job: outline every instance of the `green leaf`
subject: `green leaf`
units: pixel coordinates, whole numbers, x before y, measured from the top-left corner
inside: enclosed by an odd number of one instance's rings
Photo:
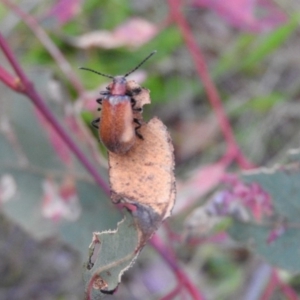
[[[233,227],[229,231],[233,238],[241,242],[248,244],[251,250],[252,250],[261,256],[272,265],[294,272],[300,273],[300,261],[299,257],[300,241],[300,234],[299,229],[293,228],[287,229],[283,235],[279,237],[271,243],[267,243],[268,236],[273,229],[272,226],[264,226],[257,224],[249,224],[235,221]]]
[[[246,106],[244,107],[254,110],[254,111],[264,113],[269,111],[275,105],[279,103],[280,102],[284,101],[284,95],[274,92],[267,95],[258,96],[248,101]]]
[[[223,52],[212,72],[214,79],[226,74],[228,77],[228,72],[232,71],[236,71],[240,69],[249,69],[254,67],[284,43],[296,29],[298,26],[299,20],[299,16],[295,14],[295,15],[291,17],[288,23],[277,29],[269,33],[263,35],[241,34],[229,49],[227,52]]]
[[[274,265],[293,272],[300,272],[300,233],[299,229],[300,225],[299,219],[300,205],[300,170],[299,161],[285,166],[277,166],[272,169],[267,169],[263,168],[244,174],[243,179],[248,183],[257,182],[271,197],[274,211],[272,216],[268,218],[264,218],[261,222],[242,222],[235,219],[229,232],[236,240],[246,243],[256,252],[263,257],[269,262]]]
[[[90,253],[89,260],[86,264],[86,269],[84,277],[87,292],[94,296],[90,299],[98,299],[99,294],[101,295],[100,291],[95,289],[89,290],[90,282],[96,278],[101,278],[103,285],[102,291],[111,291],[115,290],[121,280],[123,274],[132,264],[138,253],[136,250],[139,243],[139,236],[135,221],[129,212],[125,212],[124,219],[119,223],[116,230],[103,232],[94,233],[93,242],[90,247]]]
[[[231,116],[238,117],[242,114],[251,110],[259,116],[258,113],[266,113],[270,110],[276,105],[286,100],[284,96],[284,95],[281,94],[276,92],[272,92],[271,94],[258,96],[252,99],[249,99],[249,101],[243,105],[231,112]],[[245,134],[245,132],[242,133]]]
[[[238,37],[234,43],[227,52],[223,51],[221,57],[212,71],[213,77],[216,78],[222,75],[229,70],[238,68],[241,65],[242,59],[247,51],[251,45],[255,40],[256,37],[254,35],[246,34],[242,34],[242,35]]]
[[[248,54],[242,64],[242,68],[248,68],[258,63],[284,43],[287,39],[295,30],[298,26],[299,22],[299,15],[295,15],[291,17],[289,22],[281,27],[270,33],[262,36],[260,36],[259,40],[255,43],[252,46],[248,51]]]

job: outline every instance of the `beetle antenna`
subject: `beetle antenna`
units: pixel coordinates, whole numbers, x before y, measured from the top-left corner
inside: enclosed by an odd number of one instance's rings
[[[132,70],[124,75],[124,77],[126,77],[135,71],[142,65],[152,56],[158,51],[155,50],[153,51],[139,64]]]
[[[99,75],[113,79],[114,77],[111,75],[109,75],[102,73],[96,71],[88,68],[82,67],[78,68],[84,70],[85,70],[95,73]]]

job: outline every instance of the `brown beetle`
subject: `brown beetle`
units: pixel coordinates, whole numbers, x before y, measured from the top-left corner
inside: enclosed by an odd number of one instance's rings
[[[134,99],[132,91],[127,91],[126,86],[127,82],[126,77],[135,71],[153,55],[157,52],[153,51],[137,66],[132,70],[123,76],[114,76],[108,75],[86,68],[79,68],[81,69],[90,71],[102,76],[113,79],[112,83],[107,87],[107,91],[100,92],[101,97],[95,101],[101,105],[102,114],[101,112],[101,118],[95,119],[92,123],[93,126],[99,130],[99,135],[100,139],[109,151],[118,154],[126,154],[135,143],[136,136],[142,139],[142,137],[137,130],[141,127],[140,121],[133,116],[134,111],[141,111],[141,108],[135,108],[136,101]]]

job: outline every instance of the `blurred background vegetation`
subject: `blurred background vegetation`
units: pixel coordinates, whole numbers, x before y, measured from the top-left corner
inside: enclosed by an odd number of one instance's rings
[[[97,114],[96,110],[89,109],[88,101],[94,101],[99,91],[108,83],[108,79],[77,69],[84,66],[107,74],[118,75],[128,72],[153,50],[158,50],[156,55],[132,76],[150,90],[152,103],[144,108],[145,120],[157,115],[166,124],[171,133],[175,148],[176,170],[180,191],[190,174],[198,172],[202,166],[214,163],[223,155],[226,147],[218,122],[196,70],[191,54],[176,24],[172,22],[169,10],[171,1],[143,0],[122,1],[116,0],[15,1],[16,5],[35,19],[46,32],[72,67],[74,73],[80,80],[84,88],[92,93],[89,97],[84,93],[79,95],[78,90],[61,71],[60,67],[37,37],[4,1],[0,6],[0,29],[28,74],[36,70],[50,74],[49,82],[39,83],[47,85],[55,79],[61,86],[67,102],[80,104],[80,115],[97,140],[97,134],[89,125]],[[291,0],[286,3],[279,1],[243,1],[241,5],[233,1],[227,1],[228,8],[214,6],[206,1],[182,1],[182,11],[203,54],[211,76],[218,90],[237,141],[244,155],[256,166],[270,165],[281,160],[286,151],[299,146],[300,104],[299,16],[300,8],[298,1]],[[264,290],[259,286],[272,272],[270,266],[244,248],[226,239],[200,235],[197,242],[184,243],[173,241],[178,260],[191,278],[209,299],[295,299],[284,297],[280,291],[271,298],[264,298],[256,289]],[[146,247],[131,270],[125,274],[124,281],[112,299],[161,299],[177,283],[171,273],[152,248]],[[184,223],[191,210],[181,213],[176,211],[169,229],[164,231],[178,235],[185,235]],[[300,277],[281,271],[281,278],[300,291]],[[100,42],[96,42],[96,37],[88,35],[97,30]],[[176,299],[190,299],[187,294],[181,293]],[[202,203],[207,197],[198,199],[193,208]],[[132,28],[128,24],[134,17],[137,22]],[[234,163],[229,170],[234,172],[239,170]],[[99,148],[105,157],[105,151],[100,144]],[[1,64],[5,61],[1,55]]]

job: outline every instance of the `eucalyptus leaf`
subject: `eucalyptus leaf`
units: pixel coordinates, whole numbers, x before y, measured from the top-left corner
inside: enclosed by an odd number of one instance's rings
[[[86,290],[89,294],[91,298],[89,299],[98,299],[101,297],[101,293],[113,292],[117,287],[121,280],[123,273],[131,266],[139,252],[137,250],[140,242],[136,222],[130,213],[126,212],[123,220],[119,222],[116,230],[107,231],[94,233],[93,241],[90,246],[90,253],[88,262],[86,264],[86,269],[84,274],[84,278],[86,286]],[[89,288],[90,286],[90,282],[101,278],[102,285],[98,290]]]
[[[300,224],[299,220],[300,208],[300,165],[294,156],[294,162],[284,166],[276,166],[271,169],[263,168],[253,171],[245,173],[242,177],[246,183],[251,183],[256,182],[269,194],[272,200],[273,209],[273,213],[271,217],[265,218],[259,222],[252,221],[248,222],[242,222],[238,220],[234,220],[229,232],[236,240],[243,242],[249,245],[251,249],[263,257],[271,264],[293,272],[300,272],[300,230],[299,232]]]

